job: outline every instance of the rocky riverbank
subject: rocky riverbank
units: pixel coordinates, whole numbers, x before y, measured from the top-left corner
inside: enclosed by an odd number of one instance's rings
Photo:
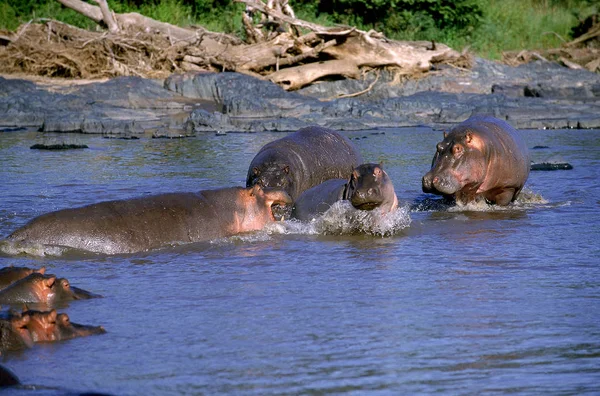
[[[20,79],[0,77],[0,130],[13,130],[17,128],[35,128],[43,132],[81,132],[123,137],[145,135],[156,137],[181,137],[203,132],[227,132],[294,131],[304,126],[315,124],[339,130],[355,130],[422,125],[444,127],[456,124],[477,113],[485,113],[506,120],[518,129],[565,128],[600,128],[600,75],[581,70],[571,70],[549,62],[537,62],[513,67],[477,58],[473,68],[468,70],[449,66],[427,73],[423,78],[404,81],[392,72],[369,73],[361,80],[343,80],[323,82],[290,93],[271,82],[236,73],[201,73],[173,75],[165,80],[153,80],[134,77],[122,77],[86,84],[47,84]]]

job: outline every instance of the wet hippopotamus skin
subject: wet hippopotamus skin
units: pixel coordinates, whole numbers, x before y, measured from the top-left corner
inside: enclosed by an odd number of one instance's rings
[[[248,188],[236,187],[202,191],[194,193],[170,193],[131,199],[102,202],[82,207],[57,211],[37,217],[21,228],[12,233],[7,239],[17,242],[32,243],[67,247],[105,254],[132,253],[158,248],[174,244],[195,242],[230,236],[239,233],[260,230],[269,222],[274,221],[271,206],[275,204],[290,204],[292,199],[283,191],[276,189],[264,189],[259,186]]]
[[[11,265],[0,269],[0,290],[5,288],[16,281],[26,277],[31,274],[35,272],[43,274],[45,273],[45,267],[41,267],[40,269],[34,269],[26,267],[16,267]]]
[[[7,387],[11,386],[20,385],[21,383],[18,377],[11,370],[6,367],[2,365],[0,365],[0,387]]]
[[[106,332],[102,326],[93,326],[83,325],[71,322],[67,313],[59,313],[53,309],[49,311],[25,310],[22,315],[28,315],[30,318],[27,328],[30,332],[33,342],[51,342],[64,340],[96,334],[102,334]]]
[[[276,187],[284,189],[290,196],[295,201],[302,192],[327,180],[338,178],[348,179],[353,169],[363,162],[361,155],[348,138],[335,131],[316,126],[311,126],[299,130],[287,136],[269,143],[262,147],[251,162],[248,171],[246,185],[251,186],[257,184],[266,187]]]
[[[13,283],[4,289],[0,290],[0,304],[10,304],[31,303],[42,304],[48,306],[54,306],[60,303],[74,300],[94,298],[102,296],[74,287],[70,286],[70,282],[64,278],[57,279],[56,275],[50,274],[43,274],[34,272],[29,275]]]
[[[398,200],[391,180],[380,164],[369,163],[360,165],[353,170],[349,179],[332,179],[324,182],[303,192],[294,203],[292,217],[305,221],[310,220],[323,213],[336,202],[342,200],[348,200],[356,208],[360,210],[372,210],[378,208],[383,213],[387,213],[396,209],[398,205]]]
[[[528,178],[530,167],[530,161],[527,146],[517,131],[506,122],[489,116],[473,116],[451,130],[437,146],[437,150],[434,156],[431,169],[422,179],[422,192],[437,194],[453,199],[458,203],[464,204],[483,199],[490,204],[506,205],[515,200]]]
[[[0,313],[0,353],[6,351],[17,350],[25,348],[29,348],[33,346],[33,340],[27,327],[30,320],[29,315],[24,315],[12,310],[11,310]]]

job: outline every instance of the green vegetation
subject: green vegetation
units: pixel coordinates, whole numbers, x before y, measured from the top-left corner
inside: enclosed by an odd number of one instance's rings
[[[383,32],[390,38],[406,40],[433,40],[447,44],[458,50],[468,47],[480,56],[491,58],[499,58],[504,50],[539,49],[556,47],[571,39],[571,29],[587,16],[600,11],[596,0],[335,0],[327,3],[314,0],[289,0],[299,18],[329,26],[337,24],[356,26],[364,30],[374,29]],[[122,13],[134,11],[158,20],[182,26],[199,25],[211,30],[242,35],[241,15],[245,5],[228,0],[109,0],[109,5],[115,12]],[[84,28],[94,28],[94,23],[73,11],[65,8],[55,0],[0,0],[0,28],[12,30],[34,18],[53,18]]]

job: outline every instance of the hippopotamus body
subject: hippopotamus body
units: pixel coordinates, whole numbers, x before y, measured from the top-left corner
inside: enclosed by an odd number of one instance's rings
[[[48,311],[27,310],[23,312],[23,315],[28,315],[30,319],[27,327],[34,342],[51,342],[64,340],[96,334],[101,334],[106,332],[102,326],[94,326],[82,325],[70,322],[69,316],[65,313],[58,314],[55,309]]]
[[[488,116],[474,116],[452,129],[437,146],[431,169],[422,179],[423,192],[451,197],[462,204],[483,199],[489,203],[500,205],[506,205],[515,200],[528,178],[530,167],[530,161],[527,147],[517,131],[504,121]]]
[[[349,179],[331,179],[324,182],[303,192],[294,203],[292,216],[300,220],[306,221],[312,219],[328,210],[336,201],[347,200],[356,208],[360,210],[372,210],[378,207],[384,214],[397,209],[398,203],[393,184],[381,164],[362,164],[354,169]]]
[[[274,220],[271,208],[273,204],[288,204],[292,201],[284,191],[272,189],[264,189],[259,186],[248,188],[235,187],[201,191],[196,193],[170,193],[138,198],[103,202],[77,208],[58,211],[39,216],[11,234],[7,240],[68,247],[105,254],[132,253],[166,246],[172,244],[195,242],[234,235],[238,233],[259,230],[266,224]]]
[[[45,267],[41,267],[40,269],[33,269],[26,267],[15,267],[11,265],[0,269],[0,290],[5,288],[16,281],[26,277],[31,274],[35,272],[43,274],[45,273]]]
[[[311,126],[299,130],[285,137],[269,143],[262,147],[252,161],[249,167],[246,185],[251,186],[257,184],[266,187],[278,187],[284,189],[294,201],[302,192],[327,180],[338,178],[348,179],[353,169],[362,163],[362,157],[349,139],[335,131],[316,126]]]
[[[10,350],[16,350],[25,348],[29,348],[33,346],[33,340],[27,327],[30,320],[29,315],[22,315],[19,313],[12,310],[0,313],[0,353]]]

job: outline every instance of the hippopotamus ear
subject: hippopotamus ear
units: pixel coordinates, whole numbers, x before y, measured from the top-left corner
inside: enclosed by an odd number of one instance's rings
[[[45,274],[46,268],[47,267],[43,266],[38,270],[36,271],[41,274]]]
[[[444,140],[448,135],[448,133],[445,129],[443,132],[443,136]]]
[[[257,167],[253,167],[252,172],[254,176],[256,176],[260,175],[260,169]]]
[[[283,168],[283,171],[287,174],[289,174],[289,165],[285,165]]]
[[[262,191],[262,188],[260,184],[254,184],[251,189],[250,192],[250,196],[254,196],[258,194]]]
[[[470,131],[466,133],[465,140],[466,143],[469,147],[474,148],[481,150],[482,150],[484,145],[483,142],[478,135]]]

